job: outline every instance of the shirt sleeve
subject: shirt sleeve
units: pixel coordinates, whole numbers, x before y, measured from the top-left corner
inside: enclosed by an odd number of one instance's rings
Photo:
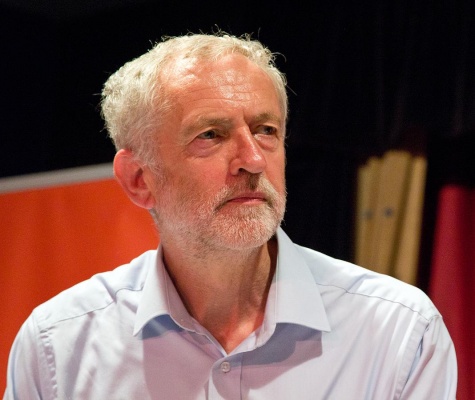
[[[4,400],[20,400],[54,399],[53,387],[53,383],[51,379],[51,368],[45,355],[44,339],[46,334],[41,334],[35,321],[34,313],[25,322],[18,333],[15,339],[10,352],[7,371],[7,385],[4,396]]]
[[[399,398],[406,400],[424,399],[441,400],[454,400],[456,397],[457,375],[457,364],[454,346],[447,329],[441,317],[437,316],[431,319],[419,344],[415,359],[414,359],[410,373],[406,383]]]

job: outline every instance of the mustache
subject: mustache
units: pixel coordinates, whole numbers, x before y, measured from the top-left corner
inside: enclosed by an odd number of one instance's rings
[[[242,193],[250,191],[253,192],[259,192],[263,194],[265,199],[270,207],[273,207],[278,198],[279,194],[271,183],[266,178],[261,175],[248,175],[243,181],[232,186],[227,186],[221,189],[217,194],[215,200],[216,207],[215,208],[216,211],[223,207],[227,202]]]

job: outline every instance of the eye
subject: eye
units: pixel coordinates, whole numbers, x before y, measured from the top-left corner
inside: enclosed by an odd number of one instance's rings
[[[205,132],[204,132],[197,136],[197,138],[202,139],[208,140],[217,138],[218,137],[218,133],[214,130],[209,130]]]
[[[271,135],[276,135],[277,133],[277,128],[274,127],[269,125],[260,125],[256,130],[255,134],[259,134],[268,136]]]
[[[277,130],[275,127],[269,126],[264,126],[263,129],[264,133],[268,135],[272,135],[276,134]]]
[[[253,131],[253,135],[263,149],[270,150],[272,151],[276,149],[281,141],[281,133],[280,129],[276,126],[272,125],[258,125]]]

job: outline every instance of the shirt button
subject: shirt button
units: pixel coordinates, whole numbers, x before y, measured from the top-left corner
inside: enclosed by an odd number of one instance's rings
[[[225,361],[223,362],[222,362],[220,367],[222,372],[225,373],[229,372],[231,370],[231,366],[229,362]]]

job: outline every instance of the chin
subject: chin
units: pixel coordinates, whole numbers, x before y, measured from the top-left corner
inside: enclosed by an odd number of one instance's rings
[[[217,246],[234,250],[241,250],[252,249],[260,247],[266,243],[275,235],[276,231],[280,224],[282,218],[276,218],[276,215],[257,218],[227,218],[223,221],[217,220],[210,227],[213,232],[214,241]]]

